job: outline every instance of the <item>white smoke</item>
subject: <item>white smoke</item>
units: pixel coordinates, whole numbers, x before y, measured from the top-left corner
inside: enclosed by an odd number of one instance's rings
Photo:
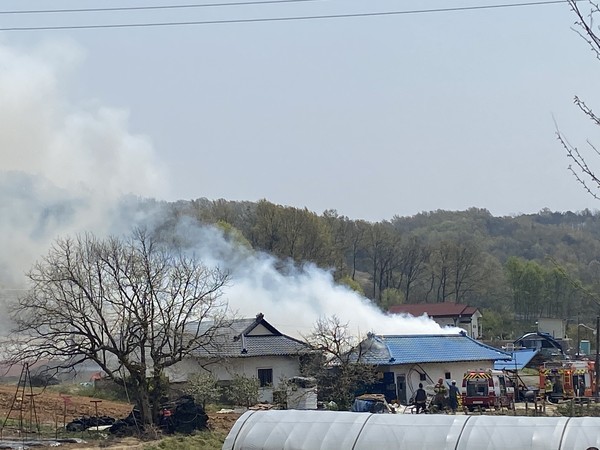
[[[165,194],[167,175],[159,169],[160,163],[148,139],[128,132],[128,112],[102,106],[82,106],[69,101],[65,93],[68,78],[83,56],[82,51],[72,44],[61,42],[44,44],[26,51],[18,51],[0,43],[0,153],[2,160],[0,180],[0,296],[7,297],[25,287],[25,271],[47,252],[48,245],[58,237],[90,231],[100,236],[127,233],[133,226],[151,218],[161,205],[132,196],[148,198]],[[284,271],[279,270],[282,263],[267,255],[231,245],[216,229],[192,227],[182,223],[180,229],[183,235],[203,244],[196,251],[207,263],[231,271],[232,280],[224,294],[231,308],[244,317],[252,317],[261,311],[275,327],[295,336],[308,334],[319,318],[336,315],[357,333],[404,334],[448,332],[427,318],[402,318],[386,316],[367,300],[349,289],[335,284],[331,274],[310,264],[300,269],[290,266]]]
[[[281,268],[282,262],[265,253],[251,251],[227,241],[220,230],[207,227],[200,228],[181,222],[178,234],[196,243],[195,249],[202,260],[210,266],[217,266],[231,273],[231,285],[225,290],[225,296],[234,310],[244,317],[253,317],[261,311],[267,320],[283,332],[298,337],[309,334],[318,319],[335,316],[343,323],[348,323],[350,331],[356,336],[364,336],[369,332],[380,334],[429,334],[456,333],[461,330],[454,328],[443,328],[426,316],[416,317],[384,314],[368,299],[343,285],[335,284],[332,273],[309,263],[299,268],[290,263]]]
[[[125,195],[153,196],[164,190],[164,177],[148,139],[130,134],[127,129],[128,112],[102,106],[86,107],[70,103],[64,93],[70,74],[83,55],[76,46],[65,42],[47,43],[21,52],[0,43],[0,157],[3,165],[0,175],[0,285],[14,287],[22,282],[23,274],[57,236],[71,234],[87,230],[101,234],[123,229],[116,224],[124,223],[121,206]]]

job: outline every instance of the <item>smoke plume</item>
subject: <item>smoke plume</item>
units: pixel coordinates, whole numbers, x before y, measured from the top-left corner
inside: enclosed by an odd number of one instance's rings
[[[84,56],[82,50],[73,44],[62,42],[47,43],[21,51],[0,43],[0,152],[3,164],[0,173],[0,295],[7,299],[26,288],[24,274],[34,262],[46,253],[50,243],[57,238],[89,231],[101,237],[110,234],[127,234],[133,226],[146,224],[167,208],[159,202],[147,199],[164,196],[168,187],[164,181],[170,178],[161,169],[160,161],[148,138],[128,132],[128,112],[100,105],[95,101],[75,105],[67,96],[68,81]],[[262,311],[268,321],[283,331],[296,336],[309,333],[318,318],[336,315],[357,333],[404,334],[447,332],[428,318],[392,318],[383,314],[366,299],[345,287],[335,284],[331,273],[308,264],[301,268],[290,265],[281,271],[281,262],[268,255],[238,247],[226,240],[220,231],[182,222],[177,231],[200,245],[194,250],[207,264],[218,266],[231,272],[231,282],[223,296],[240,316],[251,317]],[[7,325],[0,324],[0,332],[5,332]]]

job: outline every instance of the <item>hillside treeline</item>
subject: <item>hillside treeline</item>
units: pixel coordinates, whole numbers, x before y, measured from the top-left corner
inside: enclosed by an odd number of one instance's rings
[[[502,217],[494,217],[485,209],[472,208],[465,211],[435,211],[373,223],[349,218],[329,209],[320,215],[305,209],[277,205],[264,200],[258,202],[212,201],[202,198],[191,201],[179,201],[168,205],[173,222],[183,216],[203,224],[218,225],[231,235],[248,243],[252,248],[270,253],[282,259],[291,259],[299,264],[309,261],[325,269],[332,269],[336,280],[360,291],[383,309],[397,303],[448,302],[466,303],[484,310],[484,339],[505,339],[533,329],[539,317],[567,318],[571,324],[591,323],[600,310],[600,213],[589,211],[561,213],[543,210],[536,214]]]

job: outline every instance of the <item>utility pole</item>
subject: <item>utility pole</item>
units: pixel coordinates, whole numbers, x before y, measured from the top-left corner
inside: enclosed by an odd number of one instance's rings
[[[581,345],[580,332],[580,328],[579,313],[577,316],[577,340],[576,355],[576,359],[581,359],[581,351],[580,349]]]
[[[600,382],[600,316],[596,316],[596,361],[594,365],[594,372],[596,376],[594,381],[596,390],[595,394],[596,400],[596,404],[600,399],[598,385]]]

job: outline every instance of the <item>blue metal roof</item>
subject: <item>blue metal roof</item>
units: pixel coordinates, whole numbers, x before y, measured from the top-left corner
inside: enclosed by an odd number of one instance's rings
[[[520,370],[524,368],[533,358],[539,351],[535,349],[524,349],[522,350],[516,350],[512,352],[512,356],[510,360],[499,360],[494,363],[494,369],[501,370]]]
[[[360,361],[368,364],[385,365],[444,362],[510,360],[510,354],[486,345],[471,338],[464,333],[447,335],[405,335],[379,336],[371,335],[360,344],[361,352]]]

